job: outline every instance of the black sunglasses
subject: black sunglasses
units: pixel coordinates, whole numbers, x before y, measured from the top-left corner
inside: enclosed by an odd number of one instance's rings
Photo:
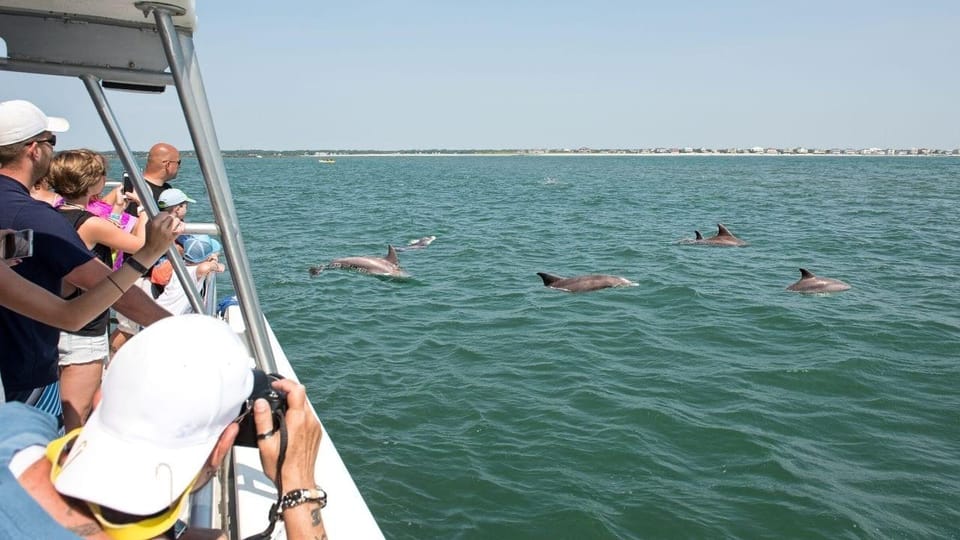
[[[51,134],[49,138],[47,139],[41,139],[33,141],[33,142],[40,143],[46,143],[50,144],[51,148],[56,146],[57,138],[55,134]]]
[[[176,160],[164,160],[163,163],[175,163],[179,166],[180,165],[182,160],[180,159]]]

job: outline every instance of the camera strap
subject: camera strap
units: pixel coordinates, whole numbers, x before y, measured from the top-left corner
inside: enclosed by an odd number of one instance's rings
[[[277,501],[271,505],[268,515],[269,525],[264,531],[246,538],[245,540],[265,540],[270,539],[279,518],[279,514],[278,509],[284,492],[282,488],[282,476],[281,472],[285,459],[288,439],[286,425],[284,415],[282,411],[274,411],[273,414],[274,421],[278,427],[280,442],[276,473]]]

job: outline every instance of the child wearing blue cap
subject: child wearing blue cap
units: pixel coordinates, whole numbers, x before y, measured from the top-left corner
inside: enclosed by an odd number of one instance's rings
[[[184,235],[177,240],[183,249],[183,256],[187,272],[202,292],[201,287],[206,277],[212,273],[222,273],[225,269],[224,265],[219,262],[220,244],[217,240],[207,235]],[[193,313],[187,294],[180,281],[177,277],[173,276],[164,288],[162,293],[156,298],[156,302],[174,315]]]

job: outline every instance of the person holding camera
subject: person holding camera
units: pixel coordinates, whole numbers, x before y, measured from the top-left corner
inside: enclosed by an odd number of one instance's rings
[[[73,538],[77,536],[130,539],[207,537],[212,531],[186,528],[178,519],[190,494],[213,478],[244,424],[252,418],[264,473],[283,490],[275,514],[284,524],[288,539],[326,538],[321,512],[327,496],[315,483],[314,474],[322,430],[308,403],[304,387],[289,379],[274,380],[254,370],[247,348],[226,323],[205,315],[193,314],[167,318],[138,333],[119,351],[106,372],[98,401],[86,425],[58,439],[54,419],[34,409],[14,402],[0,407],[0,526],[1,538]],[[169,355],[169,343],[191,343],[176,355]],[[257,381],[268,381],[269,386],[257,388]],[[274,421],[284,422],[279,430]]]

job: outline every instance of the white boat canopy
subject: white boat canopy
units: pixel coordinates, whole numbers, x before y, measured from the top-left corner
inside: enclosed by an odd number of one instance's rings
[[[165,2],[133,2],[122,0],[55,0],[40,2],[33,0],[1,0],[0,8],[0,35],[7,45],[7,59],[1,59],[5,70],[71,76],[89,74],[109,83],[140,86],[164,86],[174,84],[155,20],[149,10],[161,4],[173,14],[172,20],[178,34],[192,35],[197,23],[194,0],[172,0]]]

